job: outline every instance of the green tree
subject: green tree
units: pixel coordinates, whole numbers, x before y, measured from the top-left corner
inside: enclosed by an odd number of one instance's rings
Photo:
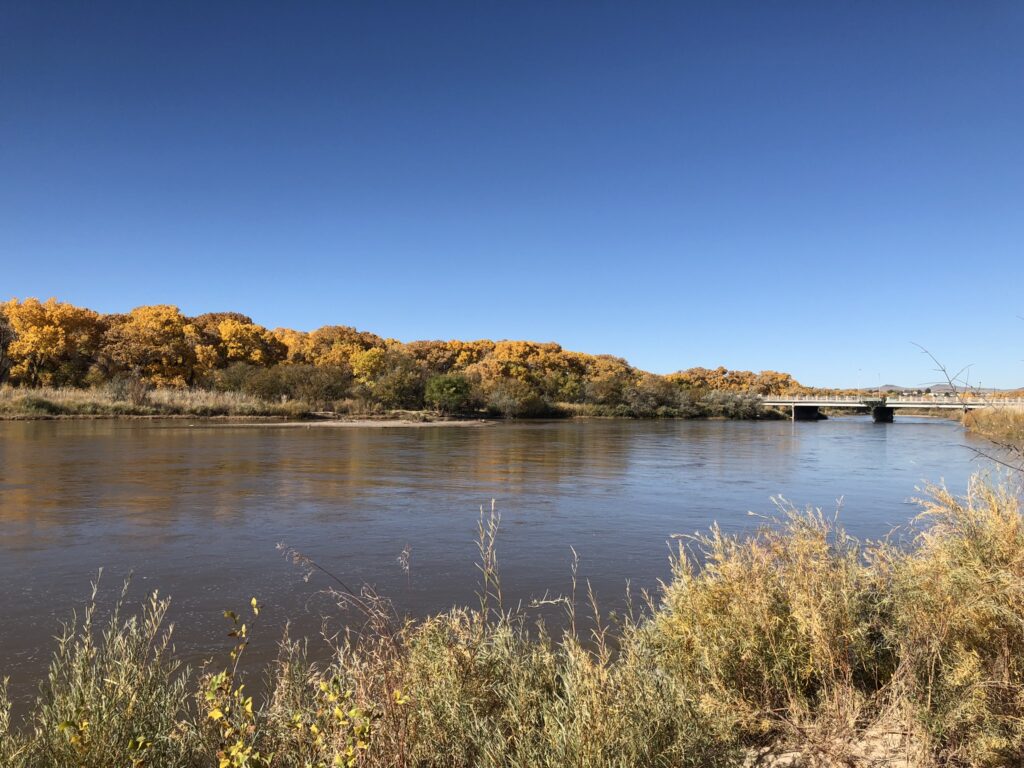
[[[426,405],[444,414],[450,414],[465,413],[471,410],[473,405],[473,386],[466,376],[459,374],[446,374],[432,377],[427,381],[425,389],[425,398]]]

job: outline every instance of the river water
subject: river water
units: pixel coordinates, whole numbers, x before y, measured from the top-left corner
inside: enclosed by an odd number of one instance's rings
[[[510,602],[568,590],[572,547],[580,555],[580,578],[588,578],[606,606],[621,603],[627,583],[649,589],[668,576],[670,535],[703,530],[716,521],[727,531],[749,530],[774,511],[772,496],[833,511],[842,497],[840,520],[857,537],[880,537],[909,520],[918,510],[911,500],[925,483],[943,481],[963,492],[969,476],[979,469],[969,436],[952,421],[898,417],[895,424],[879,425],[860,417],[817,422],[645,421],[572,421],[452,427],[342,428],[129,421],[0,422],[0,677],[10,676],[15,696],[33,689],[53,649],[60,623],[85,603],[91,581],[102,567],[101,592],[108,600],[131,573],[133,598],[155,589],[171,597],[177,649],[193,662],[227,649],[222,609],[243,609],[254,595],[265,605],[253,655],[268,657],[288,618],[294,634],[316,635],[330,603],[321,591],[330,584],[318,575],[309,580],[276,549],[281,541],[318,560],[349,584],[369,583],[394,600],[400,611],[420,614],[475,600],[475,535],[481,507],[495,499],[502,518],[498,546],[504,593]],[[408,547],[408,572],[397,559]]]

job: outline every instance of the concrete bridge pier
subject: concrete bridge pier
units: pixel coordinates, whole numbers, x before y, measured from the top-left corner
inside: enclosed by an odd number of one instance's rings
[[[875,423],[892,423],[894,420],[894,408],[883,406],[875,406],[871,408],[872,417]]]
[[[820,412],[818,406],[806,405],[791,405],[791,417],[793,421],[815,421],[827,418]]]

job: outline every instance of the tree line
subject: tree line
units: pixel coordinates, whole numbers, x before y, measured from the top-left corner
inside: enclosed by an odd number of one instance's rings
[[[0,382],[22,387],[89,387],[108,386],[195,388],[243,392],[270,400],[300,399],[315,408],[353,411],[433,409],[445,413],[490,412],[506,416],[539,416],[567,410],[598,415],[749,415],[755,396],[807,391],[787,373],[694,368],[662,376],[639,370],[620,357],[572,352],[557,344],[522,341],[399,341],[341,325],[328,325],[309,332],[281,328],[267,329],[239,312],[217,312],[188,317],[173,305],[140,306],[125,314],[104,314],[65,302],[28,298],[0,303]]]

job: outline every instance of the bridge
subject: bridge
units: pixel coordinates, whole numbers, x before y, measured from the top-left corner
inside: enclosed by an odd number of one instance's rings
[[[761,404],[768,407],[789,408],[793,421],[816,420],[825,418],[821,413],[820,408],[846,409],[870,413],[876,423],[892,423],[896,409],[936,409],[965,411],[988,407],[1013,407],[1024,408],[1024,399],[990,399],[974,396],[959,396],[952,393],[932,394],[902,394],[894,396],[872,395],[810,395],[788,396],[761,396]]]

